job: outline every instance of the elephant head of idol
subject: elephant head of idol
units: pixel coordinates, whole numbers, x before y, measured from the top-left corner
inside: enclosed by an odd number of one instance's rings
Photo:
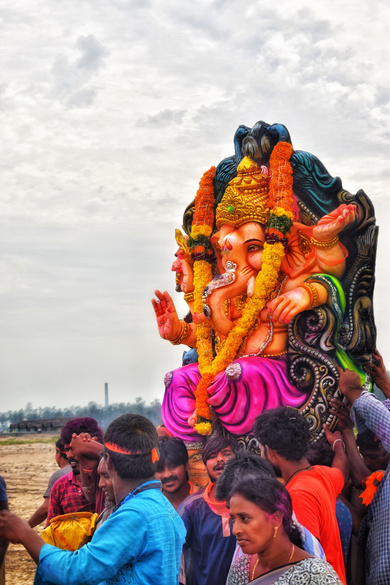
[[[233,326],[233,321],[225,314],[224,301],[243,295],[252,296],[255,278],[260,270],[262,263],[262,256],[265,238],[265,229],[268,219],[269,177],[267,167],[260,167],[250,157],[245,157],[241,162],[238,168],[236,177],[230,181],[222,200],[216,211],[216,221],[217,231],[212,237],[212,241],[219,259],[220,274],[212,280],[204,290],[203,297],[205,314],[210,320],[212,326],[220,335],[226,335]]]

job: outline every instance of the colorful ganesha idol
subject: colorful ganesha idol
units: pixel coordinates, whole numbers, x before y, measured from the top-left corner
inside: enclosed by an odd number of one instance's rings
[[[360,364],[367,360],[375,344],[372,311],[373,266],[375,254],[375,229],[367,245],[368,233],[373,223],[367,210],[368,200],[362,191],[354,197],[341,189],[341,180],[328,179],[326,187],[333,182],[333,192],[322,198],[311,192],[315,212],[309,209],[310,185],[319,183],[315,174],[327,172],[318,160],[308,153],[294,152],[288,138],[276,142],[268,156],[246,156],[244,147],[235,175],[228,184],[219,204],[215,204],[215,168],[211,169],[203,176],[195,201],[188,238],[178,230],[176,236],[179,247],[172,269],[176,271],[177,286],[185,295],[193,319],[180,320],[169,293],[156,291],[157,300],[153,300],[160,336],[174,344],[183,344],[192,349],[183,360],[187,364],[167,374],[162,413],[164,424],[171,433],[191,444],[210,432],[227,432],[240,437],[250,434],[256,416],[263,410],[283,405],[299,408],[309,420],[314,440],[322,437],[322,422],[335,423],[327,408],[328,401],[337,391],[337,365],[349,366],[363,375]],[[303,187],[299,178],[308,175],[311,169],[314,179]],[[359,356],[353,341],[354,329],[360,333]],[[358,238],[364,236],[367,243],[364,251]],[[357,268],[361,275],[354,283],[351,273],[356,275]],[[328,213],[317,213],[326,203]],[[347,301],[343,289],[349,293]],[[362,344],[362,330],[366,341]]]

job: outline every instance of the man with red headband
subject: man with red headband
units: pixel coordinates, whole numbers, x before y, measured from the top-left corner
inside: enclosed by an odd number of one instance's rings
[[[38,565],[34,583],[38,585],[117,585],[157,583],[161,585],[173,585],[178,582],[181,552],[186,532],[182,521],[170,503],[161,492],[161,482],[154,479],[155,463],[158,457],[158,436],[154,425],[142,415],[126,414],[111,422],[104,436],[104,455],[109,475],[112,481],[116,505],[111,515],[94,534],[91,542],[74,552],[62,550],[45,543],[24,520],[8,512],[0,512],[0,537],[23,544]]]

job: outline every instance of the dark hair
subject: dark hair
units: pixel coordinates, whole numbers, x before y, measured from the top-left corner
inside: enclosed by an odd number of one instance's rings
[[[72,440],[72,434],[74,433],[79,434],[83,432],[88,433],[92,436],[96,436],[99,442],[103,444],[103,431],[100,427],[95,419],[88,417],[78,417],[68,422],[63,428],[61,432],[61,438],[64,444],[70,444]]]
[[[227,500],[229,496],[232,486],[236,479],[249,475],[254,475],[272,477],[276,477],[275,472],[272,466],[269,462],[257,455],[245,449],[243,449],[237,453],[235,458],[228,460],[225,465],[221,476],[218,478],[216,486],[216,496],[218,500]]]
[[[279,456],[291,461],[298,461],[305,456],[310,442],[310,430],[309,425],[305,418],[295,408],[282,406],[277,408],[268,410],[259,415],[256,419],[254,424],[253,431],[257,439],[263,446],[267,446],[275,451]]]
[[[299,529],[293,522],[292,515],[292,504],[290,495],[284,486],[276,478],[258,474],[256,475],[249,475],[236,479],[231,489],[229,497],[226,504],[230,507],[230,501],[233,496],[237,494],[249,501],[268,514],[273,514],[278,511],[282,514],[282,524],[285,532],[291,541],[298,546],[302,548],[302,540]]]
[[[56,442],[56,449],[58,453],[63,459],[67,461],[67,452],[65,451],[65,447],[63,442],[60,437]]]
[[[104,435],[105,451],[105,457],[108,452],[111,460],[118,475],[123,479],[144,479],[152,477],[155,472],[155,465],[152,459],[153,456],[152,451],[158,447],[158,437],[157,432],[152,422],[142,415],[126,413],[122,415],[110,423]],[[107,443],[115,444],[118,447],[132,452],[132,454],[124,454],[116,452],[107,447]]]
[[[368,429],[363,432],[357,434],[356,439],[356,443],[360,450],[372,450],[379,451],[381,447],[381,443],[375,439],[376,435],[374,433],[371,429]]]
[[[203,448],[202,456],[203,462],[206,465],[207,460],[212,458],[218,453],[228,447],[230,447],[235,454],[238,450],[238,445],[236,441],[232,439],[225,437],[211,437],[205,444]]]
[[[326,442],[316,442],[310,444],[307,451],[306,456],[308,462],[312,465],[321,465],[329,467],[332,467],[332,464],[334,456],[334,452],[330,444]]]
[[[183,440],[175,437],[168,438],[168,437],[159,438],[159,459],[156,465],[156,471],[161,473],[166,465],[174,467],[177,467],[181,465],[186,466],[188,462],[188,454],[187,449]]]

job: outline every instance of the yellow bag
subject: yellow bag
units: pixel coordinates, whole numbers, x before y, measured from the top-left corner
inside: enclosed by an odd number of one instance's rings
[[[42,539],[47,543],[64,550],[75,551],[91,540],[94,530],[96,520],[99,514],[90,512],[76,512],[57,516],[52,518],[49,526],[44,529],[41,535]]]

